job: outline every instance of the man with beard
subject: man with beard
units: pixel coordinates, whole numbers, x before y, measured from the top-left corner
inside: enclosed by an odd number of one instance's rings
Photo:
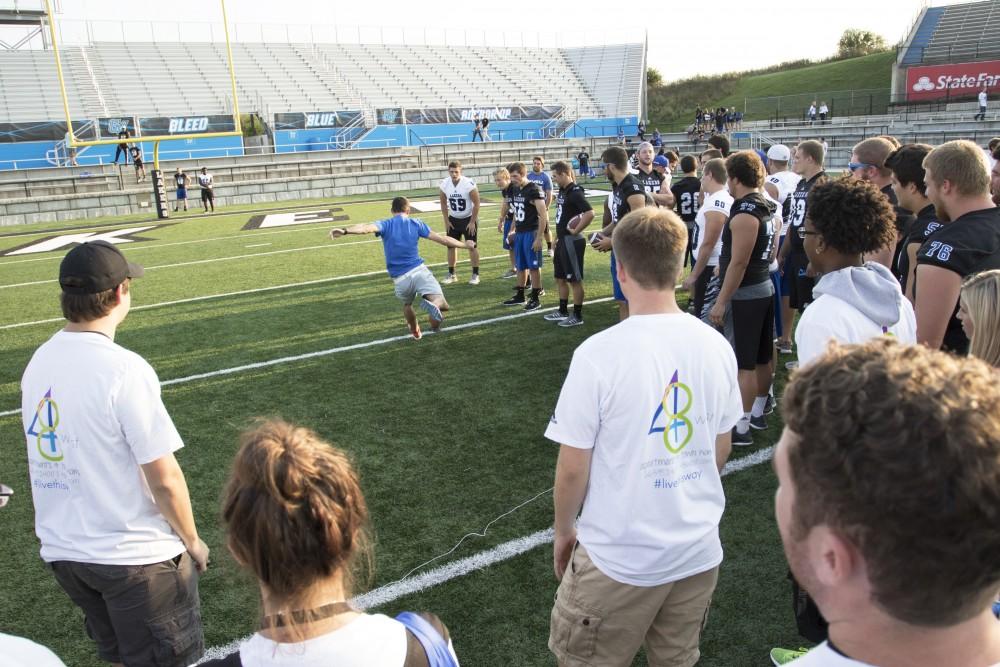
[[[654,147],[648,142],[642,142],[637,149],[637,173],[632,176],[644,187],[646,192],[650,194],[657,206],[668,207],[673,207],[673,196],[669,189],[669,182],[665,187],[666,176],[654,168]]]

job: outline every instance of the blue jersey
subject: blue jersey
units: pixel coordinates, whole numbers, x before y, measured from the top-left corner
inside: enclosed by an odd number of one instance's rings
[[[551,192],[553,188],[551,179],[548,173],[544,171],[537,173],[530,171],[527,175],[527,180],[537,183],[539,188],[546,194]]]
[[[419,238],[427,238],[432,231],[423,221],[400,214],[388,219],[379,221],[373,224],[378,228],[377,235],[382,238],[387,270],[390,276],[394,278],[404,274],[424,263],[417,250]]]

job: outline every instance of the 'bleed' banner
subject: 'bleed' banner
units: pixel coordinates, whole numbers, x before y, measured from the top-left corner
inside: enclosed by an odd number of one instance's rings
[[[910,67],[907,71],[907,101],[920,101],[940,99],[966,99],[973,98],[985,87],[990,96],[1000,92],[1000,60],[930,66]]]

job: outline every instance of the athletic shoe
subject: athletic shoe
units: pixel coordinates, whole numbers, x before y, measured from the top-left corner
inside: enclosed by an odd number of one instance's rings
[[[754,444],[752,435],[749,429],[746,432],[740,433],[735,426],[732,430],[732,445],[737,446],[750,446]]]
[[[777,346],[779,354],[792,354],[793,350],[791,342],[785,341],[778,341]]]
[[[538,309],[541,305],[538,299],[531,298],[525,303],[524,308],[525,311],[532,311]]]
[[[770,395],[768,395],[766,401],[763,414],[766,416],[772,414],[774,410],[775,399]]]
[[[502,305],[507,306],[514,306],[521,305],[525,304],[525,299],[523,295],[519,296],[515,295],[515,296],[502,302]]]
[[[793,370],[797,369],[799,365],[797,360],[795,361],[790,361],[785,363],[785,368],[790,371]]]
[[[793,650],[780,648],[775,648],[770,651],[770,657],[773,665],[780,667],[793,661],[805,655],[809,649],[803,647],[797,650]]]
[[[543,317],[544,320],[554,322],[559,322],[569,318],[568,313],[561,313],[556,311],[545,314]]]
[[[416,340],[420,340],[422,337],[422,333],[419,324],[415,323],[411,326],[408,325],[412,337]]]
[[[548,257],[553,258],[554,256],[554,250],[553,248],[549,248],[547,251],[547,253]]]
[[[440,309],[434,304],[428,300],[421,298],[420,301],[420,306],[429,316],[431,322],[432,328],[437,329],[443,319],[443,315]]]
[[[751,417],[750,422],[750,428],[757,430],[766,430],[768,426],[767,421],[765,416],[762,415],[758,417]]]
[[[517,273],[514,269],[510,269],[502,275],[499,277],[502,279],[508,279],[516,277]]]
[[[538,295],[540,297],[545,296],[546,293],[544,289],[540,289]]]
[[[564,327],[569,327],[578,326],[584,324],[583,320],[578,318],[574,315],[570,315],[570,316],[559,322],[557,326]]]
[[[473,274],[468,282],[468,284],[473,285],[479,285],[480,283],[480,279],[479,274]]]
[[[441,281],[442,284],[453,284],[457,282],[457,277],[454,273],[450,274]]]

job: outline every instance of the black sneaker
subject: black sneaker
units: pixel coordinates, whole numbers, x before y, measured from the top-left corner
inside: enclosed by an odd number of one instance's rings
[[[774,411],[774,407],[775,399],[770,395],[768,395],[764,408],[764,415],[771,415]]]
[[[521,305],[525,303],[525,299],[523,295],[516,295],[502,302],[502,305],[507,306],[512,306]]]
[[[753,445],[753,438],[749,428],[746,432],[740,433],[735,426],[732,430],[732,445],[737,446],[749,446]]]
[[[766,430],[768,426],[766,418],[764,415],[757,417],[751,417],[750,422],[750,428],[757,430]]]
[[[529,299],[524,306],[524,311],[532,311],[540,308],[540,303],[538,299]]]

